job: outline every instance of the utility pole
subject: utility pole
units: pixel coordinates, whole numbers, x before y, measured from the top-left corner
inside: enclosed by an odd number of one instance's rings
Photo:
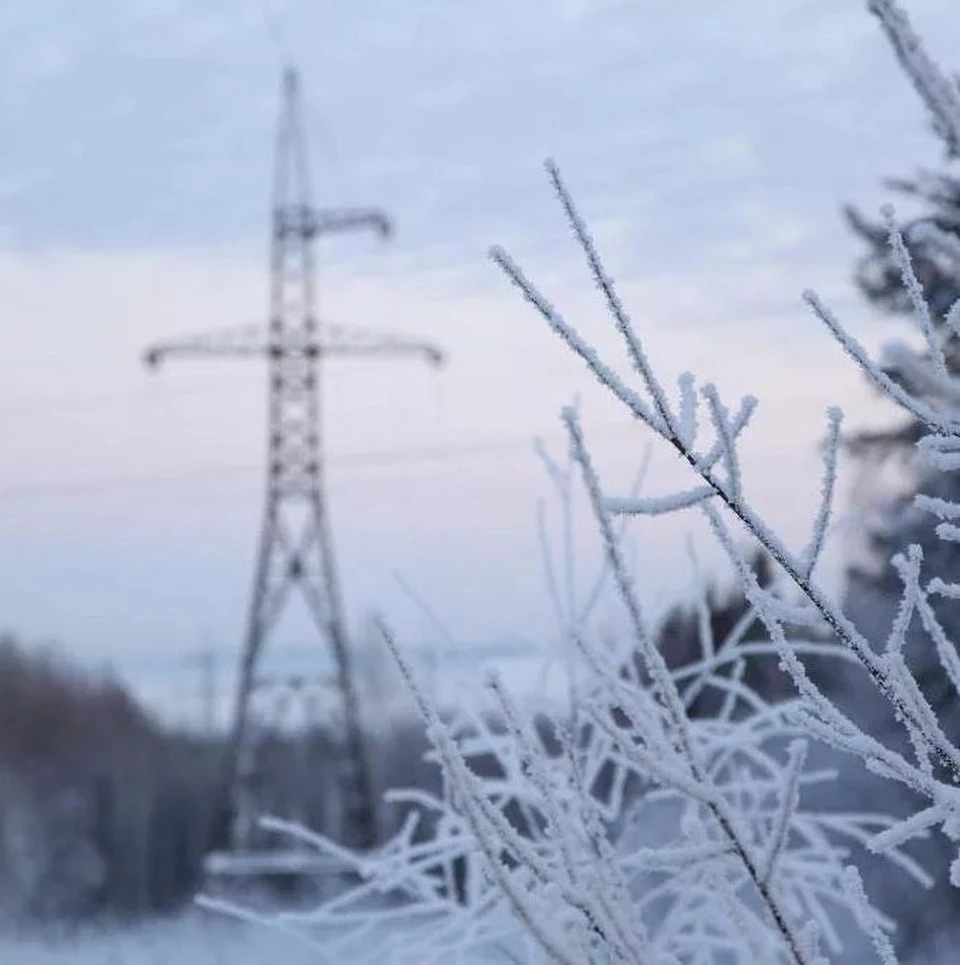
[[[321,362],[327,357],[414,356],[439,366],[444,356],[434,345],[367,330],[321,322],[316,315],[313,243],[321,234],[369,229],[386,238],[392,232],[389,218],[377,209],[315,209],[311,203],[306,150],[300,115],[299,77],[292,67],[283,73],[281,113],[277,136],[272,208],[270,310],[268,331],[239,329],[154,344],[143,355],[148,366],[155,367],[170,357],[265,357],[269,369],[267,489],[232,723],[224,758],[222,781],[223,804],[232,821],[231,844],[236,849],[245,845],[237,825],[237,806],[243,791],[240,771],[258,662],[265,644],[293,590],[300,592],[321,635],[333,652],[345,737],[344,812],[361,848],[374,844],[376,810],[330,527],[320,431]]]

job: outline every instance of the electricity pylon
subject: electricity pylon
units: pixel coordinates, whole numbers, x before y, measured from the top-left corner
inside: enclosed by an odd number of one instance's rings
[[[385,238],[392,232],[388,217],[378,209],[316,209],[311,205],[305,141],[301,124],[298,73],[290,67],[283,73],[282,104],[277,136],[272,214],[270,313],[268,330],[242,328],[153,344],[144,354],[145,363],[154,368],[169,357],[265,357],[269,368],[267,491],[232,725],[224,760],[221,805],[235,816],[239,793],[238,767],[248,729],[248,717],[258,661],[267,638],[293,589],[299,590],[318,629],[332,650],[342,708],[346,747],[343,808],[361,848],[374,844],[375,805],[328,514],[320,429],[320,376],[322,359],[334,356],[420,356],[436,366],[444,360],[439,348],[426,342],[407,340],[383,333],[319,322],[315,309],[313,242],[322,234],[371,228]],[[241,847],[235,822],[231,845]]]

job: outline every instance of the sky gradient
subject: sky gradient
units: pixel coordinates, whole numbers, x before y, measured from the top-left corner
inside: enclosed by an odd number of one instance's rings
[[[644,455],[645,436],[594,387],[488,262],[488,245],[504,243],[586,335],[613,353],[618,348],[541,169],[547,155],[557,159],[659,366],[671,377],[688,367],[732,394],[754,392],[763,404],[745,452],[749,483],[760,507],[796,542],[804,541],[818,486],[815,448],[827,404],[841,403],[856,422],[889,418],[799,302],[803,287],[816,287],[870,345],[890,329],[873,321],[848,280],[856,247],[838,215],[839,203],[854,199],[871,212],[885,199],[880,181],[941,160],[924,115],[863,3],[844,0],[692,0],[685,4],[492,0],[488,3],[293,0],[264,7],[252,0],[188,3],[49,0],[0,10],[0,517],[0,624],[31,640],[54,639],[81,660],[113,660],[125,672],[163,656],[178,664],[207,642],[229,651],[241,636],[262,492],[264,372],[250,363],[185,363],[151,376],[138,365],[140,349],[156,337],[262,320],[266,304],[267,199],[280,62],[289,56],[302,66],[317,203],[383,205],[395,216],[399,234],[389,245],[344,238],[322,245],[320,291],[322,316],[433,338],[450,352],[450,365],[439,375],[411,363],[345,363],[329,369],[325,409],[334,523],[352,613],[378,607],[412,640],[438,631],[393,579],[397,570],[460,640],[541,639],[552,624],[540,565],[534,506],[549,490],[529,441],[538,434],[557,437],[559,408],[577,395],[610,490],[626,487]],[[686,521],[639,528],[639,579],[648,598],[661,603],[683,587]],[[915,0],[908,7],[948,68],[960,12],[949,0]],[[655,450],[648,483],[653,492],[682,479],[666,454]],[[583,567],[592,566],[589,520],[578,521]]]

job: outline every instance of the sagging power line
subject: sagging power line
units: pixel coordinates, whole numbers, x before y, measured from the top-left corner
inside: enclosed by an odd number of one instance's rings
[[[93,492],[184,484],[235,476],[248,476],[262,472],[262,464],[252,462],[240,464],[202,467],[166,473],[152,473],[93,477],[70,482],[59,480],[44,480],[0,486],[0,500],[39,496],[66,496]],[[333,452],[325,457],[326,466],[339,472],[448,461],[498,453],[514,453],[533,456],[533,435],[502,437],[470,443],[455,443],[432,446],[350,452]],[[594,429],[590,434],[598,446],[617,438],[637,435],[635,424],[607,424]],[[546,441],[563,444],[567,438],[561,433],[541,437]]]

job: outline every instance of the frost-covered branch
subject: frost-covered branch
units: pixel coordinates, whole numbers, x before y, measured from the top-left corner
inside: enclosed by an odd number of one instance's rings
[[[379,626],[423,717],[442,778],[442,792],[394,792],[413,812],[394,837],[376,853],[359,855],[279,820],[268,827],[336,859],[353,872],[355,881],[311,911],[274,915],[273,925],[309,937],[322,935],[320,959],[382,965],[435,962],[595,963],[599,965],[822,964],[843,953],[842,925],[856,922],[883,965],[895,962],[890,921],[871,908],[850,855],[863,848],[881,855],[924,886],[931,878],[902,847],[938,829],[955,845],[960,839],[960,751],[906,662],[908,631],[920,625],[947,681],[960,699],[960,657],[934,606],[937,599],[960,600],[960,580],[929,575],[918,547],[895,561],[902,597],[884,640],[867,639],[815,577],[834,512],[841,413],[830,409],[819,498],[806,547],[793,549],[751,503],[739,448],[759,403],[749,394],[732,405],[713,385],[685,372],[669,393],[555,163],[547,162],[548,177],[629,361],[630,378],[623,377],[554,306],[504,249],[492,248],[492,258],[553,333],[580,358],[599,384],[683,461],[691,477],[675,492],[610,497],[597,472],[578,411],[563,411],[570,447],[566,465],[540,450],[551,483],[561,502],[563,561],[553,561],[545,514],[539,516],[547,584],[571,681],[568,706],[535,716],[514,699],[500,676],[487,679],[485,714],[463,705],[444,715],[385,624]],[[749,611],[722,640],[714,636],[705,592],[696,606],[697,650],[671,665],[639,600],[625,546],[625,525],[634,518],[692,511],[703,515],[741,584]],[[903,237],[888,214],[890,250],[900,265],[924,354],[898,344],[874,361],[815,293],[803,297],[867,378],[926,428],[920,451],[937,471],[960,469],[960,384],[946,368],[944,348],[960,331],[958,305],[939,320],[925,302]],[[834,777],[812,766],[812,739],[863,761],[871,771],[912,790],[921,802],[913,813],[897,819],[870,813],[825,812],[807,807],[807,789]],[[950,150],[960,152],[960,90],[931,60],[894,0],[869,1]],[[900,748],[860,728],[815,680],[805,661],[813,656],[860,668],[885,701],[903,734]],[[571,495],[579,485],[593,515],[603,567],[583,599],[576,571]],[[749,682],[748,662],[759,657],[776,660],[797,694],[779,702]],[[930,496],[919,501],[943,541],[960,541],[960,504]],[[609,645],[591,625],[591,614],[608,591],[626,618],[622,637]],[[773,584],[761,581],[732,534],[738,522],[771,558],[780,577]],[[715,713],[696,717],[691,708],[705,692],[717,696]],[[402,940],[373,942],[386,931]],[[960,857],[950,875],[960,886]]]
[[[913,29],[905,12],[894,0],[868,0],[868,8],[878,18],[905,73],[931,113],[936,131],[944,141],[951,153],[956,154],[960,151],[960,92],[955,81],[946,76],[926,51],[919,37]]]
[[[569,497],[576,469],[596,523],[605,582],[629,616],[629,649],[607,647],[591,629],[587,617],[597,597],[588,582],[585,600],[558,592],[576,626],[567,630],[577,662],[579,712],[573,716],[532,720],[496,675],[488,681],[494,714],[444,716],[385,625],[379,626],[421,710],[445,778],[443,795],[393,794],[435,817],[434,829],[424,838],[414,815],[378,854],[355,856],[274,820],[269,826],[352,865],[360,882],[308,912],[276,916],[278,926],[324,937],[326,954],[361,965],[450,960],[473,961],[671,963],[739,961],[810,965],[842,951],[835,911],[848,906],[843,877],[845,852],[894,826],[882,817],[812,811],[803,807],[804,789],[830,776],[807,767],[791,701],[775,704],[743,683],[742,669],[751,658],[777,656],[774,642],[748,635],[758,613],[753,610],[722,639],[711,637],[708,619],[699,619],[700,648],[677,666],[668,665],[638,602],[623,545],[624,531],[609,509],[575,409],[563,412],[570,440],[569,464],[548,462],[548,475]],[[709,689],[724,696],[716,716],[690,717],[690,699]],[[797,643],[797,652],[852,658],[814,639]],[[373,942],[387,928],[403,942]],[[494,771],[477,765],[495,758]]]
[[[922,704],[903,695],[895,670],[875,654],[870,643],[824,590],[811,578],[808,560],[789,551],[775,530],[748,502],[742,490],[736,446],[738,437],[728,422],[714,387],[708,385],[702,390],[711,407],[715,437],[708,453],[698,451],[695,437],[688,440],[674,428],[680,421],[667,402],[665,393],[633,329],[624,338],[642,376],[643,385],[653,399],[653,410],[635,393],[561,315],[504,249],[494,246],[490,256],[548,324],[587,365],[599,382],[675,451],[781,567],[835,635],[851,651],[909,727],[922,733],[925,725],[916,715],[925,713]],[[592,241],[581,227],[583,223],[554,163],[548,162],[548,173],[590,264],[600,260]],[[931,745],[938,757],[960,777],[960,751],[941,733],[933,733]],[[612,280],[603,272],[603,289],[609,304],[612,298],[619,305]],[[631,323],[621,307],[614,314],[620,334]],[[680,407],[689,406],[690,379],[685,379]],[[902,392],[888,376],[872,366],[876,378]],[[756,406],[747,395],[740,411],[750,414]],[[713,468],[718,461],[726,466],[726,479],[719,478]],[[822,504],[832,497],[832,485],[823,488]],[[872,367],[865,353],[857,347],[863,366]],[[851,342],[837,322],[832,323],[839,335]],[[817,517],[829,517],[829,508],[822,508]],[[709,506],[705,498],[696,500],[705,508]],[[677,497],[682,504],[686,497]]]

